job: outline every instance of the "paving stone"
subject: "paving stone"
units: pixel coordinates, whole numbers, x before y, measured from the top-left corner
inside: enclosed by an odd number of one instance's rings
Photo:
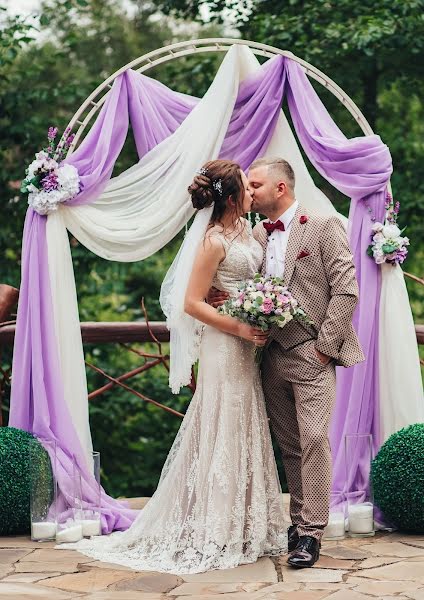
[[[402,539],[401,542],[402,543],[406,545],[415,547],[424,548],[424,540],[419,539],[413,540],[415,539]]]
[[[269,584],[265,583],[255,582],[246,582],[248,583],[244,583],[240,584],[240,591],[251,592],[255,592],[264,588],[268,587]]]
[[[266,600],[268,594],[277,593],[289,593],[297,591],[301,589],[302,583],[293,583],[279,582],[275,584],[268,585],[261,590],[257,592],[257,597],[262,600]]]
[[[367,581],[355,587],[355,591],[366,594],[370,594],[379,598],[384,595],[391,595],[410,590],[416,590],[419,588],[419,584],[415,582],[405,581]]]
[[[273,562],[267,557],[262,557],[255,563],[239,566],[232,569],[215,570],[191,575],[181,575],[182,579],[187,582],[218,582],[216,583],[249,582],[278,583],[278,577]]]
[[[361,550],[379,556],[392,556],[402,558],[408,558],[418,556],[424,556],[424,548],[415,547],[396,541],[391,542],[377,542],[361,546]]]
[[[424,545],[424,536],[417,534],[409,534],[402,532],[397,531],[387,535],[383,540],[389,542],[395,541],[404,543],[409,544],[413,544]]]
[[[89,570],[85,572],[81,572],[74,574],[69,574],[58,577],[52,578],[42,584],[49,587],[58,588],[71,591],[82,592],[92,592],[105,590],[109,586],[123,579],[127,579],[132,576],[126,572],[118,571]]]
[[[328,556],[322,555],[319,559],[313,568],[338,569],[346,569],[350,570],[352,569],[356,569],[355,565],[355,561],[351,560],[343,559],[338,559]]]
[[[335,559],[350,560],[359,560],[367,558],[370,554],[361,550],[340,544],[342,545],[323,547],[321,551],[321,556],[329,556]]]
[[[401,558],[387,557],[383,556],[381,557],[374,557],[368,558],[360,562],[357,566],[358,569],[364,569],[373,568],[386,565],[393,564],[402,560]]]
[[[58,561],[52,562],[46,562],[42,563],[36,562],[20,562],[14,564],[15,572],[21,573],[26,572],[50,572],[73,573],[78,572],[78,563],[67,561]]]
[[[354,590],[349,590],[344,589],[335,592],[330,596],[331,600],[370,600],[370,596],[357,592]]]
[[[12,564],[17,561],[21,559],[33,551],[30,549],[20,549],[4,548],[0,548],[0,566],[4,564]]]
[[[411,580],[424,584],[424,570],[421,562],[412,562],[403,560],[396,563],[386,566],[370,569],[363,569],[359,572],[362,578],[370,578],[376,580],[405,581]]]
[[[105,592],[100,592],[89,594],[83,596],[83,600],[162,600],[168,597],[164,596],[166,595],[152,593],[130,592],[109,591]]]
[[[0,548],[26,548],[30,549],[35,548],[44,548],[48,547],[52,548],[56,545],[56,541],[42,542],[36,542],[31,540],[29,536],[20,536],[12,537],[6,536],[8,537],[0,537]]]
[[[56,561],[61,562],[84,563],[93,562],[93,559],[73,550],[60,550],[52,548],[35,549],[20,559],[20,562],[52,562]]]
[[[226,594],[243,591],[246,592],[247,590],[242,589],[242,584],[232,583],[220,583],[222,584],[184,582],[183,584],[173,589],[168,595],[177,596],[185,596],[209,594]],[[258,590],[250,590],[252,592]]]
[[[0,597],[9,600],[34,600],[38,599],[43,600],[71,600],[71,598],[75,598],[75,594],[64,592],[57,590],[50,590],[42,586],[32,584],[14,583],[6,583],[0,582]]]
[[[317,567],[306,569],[296,569],[283,565],[282,568],[282,577],[284,582],[301,582],[305,583],[314,582],[328,582],[335,583],[343,581],[343,575],[349,572],[344,570],[321,569]]]
[[[10,572],[13,572],[13,565],[9,564],[1,564],[0,567],[0,579],[7,576]]]
[[[297,591],[289,592],[283,591],[275,592],[265,596],[262,596],[261,600],[320,600],[328,596],[329,592],[324,590],[318,591],[301,590]]]
[[[134,573],[136,571],[135,570],[125,566],[116,564],[115,563],[111,563],[100,561],[95,560],[95,561],[89,563],[85,563],[84,565],[84,569],[90,569],[94,568],[99,569],[107,569],[127,571]]]
[[[345,582],[338,583],[320,582],[307,582],[307,590],[324,590],[333,591],[343,589],[350,589],[354,586],[352,584],[348,584]]]
[[[175,575],[164,573],[146,572],[141,574],[132,572],[135,574],[129,579],[125,579],[111,586],[110,590],[129,591],[142,591],[152,593],[167,593],[181,585],[183,580]],[[123,572],[121,573],[124,577]]]
[[[236,593],[224,594],[207,594],[187,596],[166,596],[167,600],[171,599],[186,600],[238,600],[258,600],[256,591],[255,593],[235,592]],[[270,594],[267,600],[275,600]]]
[[[421,588],[415,591],[408,591],[404,593],[404,595],[413,600],[424,600],[424,588]]]
[[[1,581],[4,582],[13,582],[28,583],[32,583],[46,579],[52,577],[62,575],[58,572],[52,573],[45,573],[47,574],[39,573],[15,573],[8,576]]]

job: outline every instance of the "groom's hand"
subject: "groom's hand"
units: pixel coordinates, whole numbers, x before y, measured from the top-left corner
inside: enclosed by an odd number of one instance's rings
[[[315,348],[315,351],[318,357],[318,358],[322,364],[326,365],[331,361],[331,357],[324,354]]]
[[[217,308],[223,304],[229,297],[229,295],[227,292],[219,290],[215,287],[209,288],[208,294],[206,300],[208,304],[215,308]]]

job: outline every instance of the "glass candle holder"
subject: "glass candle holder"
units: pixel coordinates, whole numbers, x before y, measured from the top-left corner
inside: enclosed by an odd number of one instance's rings
[[[73,471],[68,477],[66,483],[66,499],[67,509],[62,512],[58,515],[56,539],[57,543],[70,543],[79,541],[83,537],[82,528],[82,505],[81,482],[81,477],[75,462],[74,463]]]
[[[339,540],[345,538],[345,521],[346,517],[345,498],[343,492],[332,492],[330,495],[330,506],[328,523],[324,530],[323,540]]]
[[[374,520],[374,506],[371,486],[370,481],[371,463],[373,458],[373,442],[371,434],[347,434],[345,438],[346,484],[348,531],[349,537],[369,537],[375,535]]]
[[[90,491],[91,504],[90,508],[84,508],[82,512],[82,528],[83,536],[89,537],[95,535],[101,535],[101,513],[100,509],[101,503],[100,467],[100,452],[96,451],[92,451],[92,464],[94,479],[93,487]]]
[[[57,499],[57,484],[55,476],[56,470],[56,441],[42,438],[34,438],[29,445],[29,469],[30,491],[30,507],[31,539],[34,541],[47,541],[54,540],[56,535],[57,519],[56,511]]]

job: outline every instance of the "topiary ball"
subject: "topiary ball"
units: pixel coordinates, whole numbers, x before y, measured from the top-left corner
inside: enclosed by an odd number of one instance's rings
[[[31,433],[11,427],[0,427],[0,535],[26,534],[30,532],[30,493],[31,483],[35,478],[31,476],[30,453],[30,444],[37,467],[36,477],[39,482],[41,472],[44,500],[52,495],[53,483],[49,456],[43,447]],[[40,471],[40,464],[43,468]]]
[[[424,533],[424,424],[419,423],[404,428],[391,435],[380,449],[371,466],[371,481],[373,489],[375,503],[381,510],[386,518],[400,529],[412,533]]]

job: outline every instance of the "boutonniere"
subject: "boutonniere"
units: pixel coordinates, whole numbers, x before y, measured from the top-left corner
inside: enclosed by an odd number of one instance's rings
[[[301,215],[299,219],[299,221],[301,224],[305,224],[308,220],[308,217],[305,215]]]
[[[310,252],[307,250],[301,250],[297,256],[297,259],[301,259],[310,255]]]

